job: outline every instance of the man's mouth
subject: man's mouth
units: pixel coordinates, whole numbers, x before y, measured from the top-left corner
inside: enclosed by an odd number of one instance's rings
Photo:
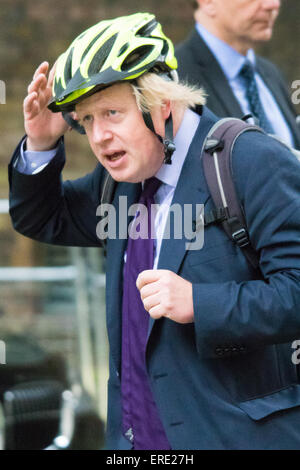
[[[125,151],[118,151],[113,153],[107,154],[105,155],[108,160],[111,161],[115,161],[119,159],[120,158],[125,155]]]

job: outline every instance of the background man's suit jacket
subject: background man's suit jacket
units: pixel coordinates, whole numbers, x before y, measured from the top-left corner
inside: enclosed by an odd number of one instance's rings
[[[215,57],[204,41],[195,29],[187,39],[176,47],[176,56],[178,60],[178,69],[179,77],[199,86],[203,86],[207,94],[207,107],[213,111],[217,116],[222,117],[231,116],[241,118],[243,113],[237,100],[234,95],[225,75]],[[269,61],[261,57],[257,56],[257,70],[276,100],[278,105],[282,112],[295,140],[295,144],[296,148],[300,149],[300,129],[296,123],[296,112],[292,104],[288,94],[286,85],[277,67]]]
[[[157,321],[150,319],[146,358],[151,388],[172,449],[255,449],[300,448],[300,385],[296,367],[291,360],[292,352],[291,341],[300,337],[300,201],[300,165],[296,158],[270,137],[255,132],[241,135],[236,145],[233,157],[233,169],[239,195],[243,204],[252,242],[260,254],[261,272],[253,271],[238,248],[231,243],[220,226],[212,225],[205,230],[203,249],[186,252],[185,239],[163,240],[158,267],[171,270],[193,283],[195,323],[182,325],[164,318]],[[103,167],[99,164],[92,173],[78,180],[61,183],[61,172],[64,162],[64,149],[61,141],[58,153],[43,171],[35,175],[22,175],[13,168],[20,151],[20,145],[16,150],[9,168],[10,190],[10,212],[15,228],[23,234],[44,242],[68,245],[99,246],[95,228],[100,219],[96,215],[103,178]],[[107,445],[110,449],[129,449],[131,444],[121,434],[121,407],[120,384],[122,279],[123,259],[127,240],[109,239],[107,245],[107,269],[106,294],[107,324],[110,347],[110,375],[108,387],[108,412]],[[173,204],[205,204],[205,210],[211,210],[213,206],[204,177],[200,156],[203,141],[210,127],[216,120],[215,116],[204,107],[203,116],[187,155],[174,195]],[[138,199],[141,184],[119,183],[113,201],[116,210],[120,195],[128,196],[128,206]]]

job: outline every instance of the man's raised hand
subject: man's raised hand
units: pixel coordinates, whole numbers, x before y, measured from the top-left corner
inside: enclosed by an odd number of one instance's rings
[[[35,72],[32,81],[28,87],[28,94],[25,99],[23,105],[25,130],[27,135],[27,150],[42,151],[54,148],[58,139],[70,128],[63,118],[61,113],[54,113],[47,108],[48,103],[52,95],[52,85],[55,73],[55,63],[47,77],[49,66],[48,62],[42,62]]]

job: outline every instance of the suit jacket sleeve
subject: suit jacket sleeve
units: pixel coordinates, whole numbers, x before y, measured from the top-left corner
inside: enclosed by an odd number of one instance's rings
[[[244,209],[251,242],[260,255],[260,266],[264,280],[236,281],[197,284],[193,285],[196,339],[198,351],[201,355],[212,357],[222,356],[226,348],[233,351],[245,351],[262,347],[268,344],[286,343],[300,337],[300,164],[292,154],[271,138],[259,134],[249,137],[249,133],[241,136],[235,145],[233,153],[233,173],[238,193]]]
[[[99,164],[92,173],[74,181],[62,182],[61,173],[65,162],[64,145],[61,138],[57,153],[43,171],[33,175],[22,174],[15,169],[15,165],[20,153],[20,143],[17,148],[9,165],[9,179],[10,191],[9,195],[10,209],[10,214],[14,228],[24,235],[42,242],[61,245],[84,246],[99,246],[100,242],[96,235],[96,209],[99,202],[101,182],[103,175],[103,167]]]

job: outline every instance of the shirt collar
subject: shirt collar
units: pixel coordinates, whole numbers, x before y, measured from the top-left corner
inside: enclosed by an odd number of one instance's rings
[[[241,54],[234,49],[228,44],[211,33],[199,23],[196,23],[196,29],[199,34],[206,43],[211,50],[215,57],[219,63],[227,79],[230,80],[236,79],[246,60],[249,60],[255,67],[256,59],[255,54],[253,49],[249,49],[247,52],[246,57]]]
[[[158,171],[155,176],[164,183],[173,187],[176,187],[181,171],[191,143],[197,128],[200,122],[200,116],[195,112],[189,109],[184,112],[184,116],[179,128],[174,139],[176,149],[173,154],[172,159],[172,164],[163,164]]]

